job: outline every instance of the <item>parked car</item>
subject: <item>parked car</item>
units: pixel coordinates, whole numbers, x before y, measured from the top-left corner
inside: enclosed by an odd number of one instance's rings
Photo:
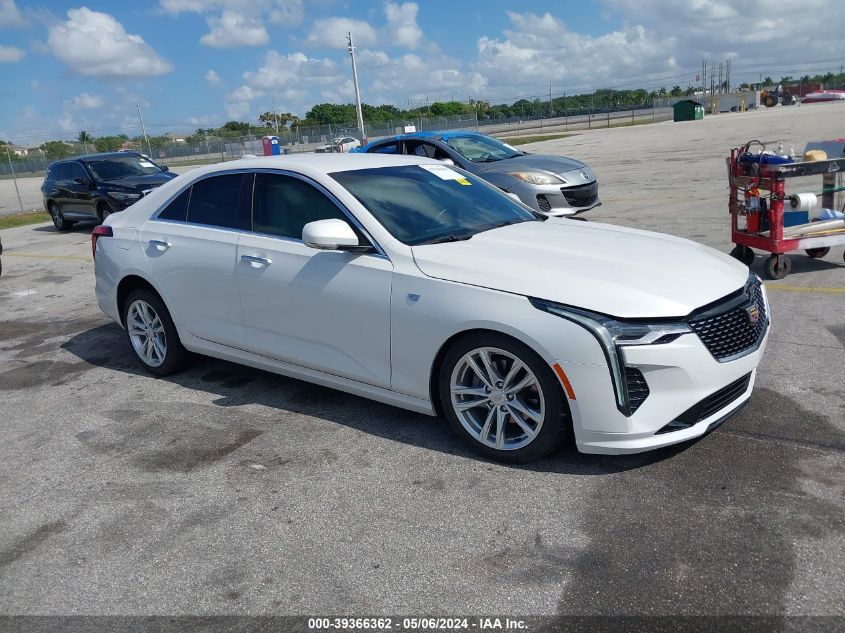
[[[136,152],[119,152],[95,154],[54,162],[49,167],[41,188],[45,207],[58,230],[68,230],[76,221],[93,220],[101,222],[112,213],[121,211],[141,198],[149,191],[176,177],[166,166],[160,166],[148,158]]]
[[[315,153],[340,153],[352,151],[352,150],[361,146],[360,140],[350,137],[339,137],[333,139],[332,143],[320,146],[315,149]]]
[[[598,184],[592,171],[583,163],[574,159],[556,156],[530,154],[492,137],[474,132],[457,131],[453,132],[419,132],[400,135],[375,141],[356,151],[371,153],[404,154],[432,158],[458,166],[483,178],[505,191],[516,195],[526,205],[548,216],[563,216],[580,214],[601,204],[598,194]]]
[[[334,145],[340,147],[340,152],[348,152],[353,149],[361,147],[361,142],[357,139],[351,136],[342,137],[334,138],[332,142]]]
[[[639,452],[695,438],[714,428],[748,402],[767,337],[769,308],[761,281],[733,258],[685,239],[610,225],[571,222],[537,214],[474,175],[430,159],[382,155],[303,155],[242,160],[199,168],[163,185],[121,214],[111,215],[92,234],[98,303],[103,311],[125,329],[134,354],[147,371],[162,376],[180,369],[191,351],[283,374],[430,415],[443,414],[457,433],[482,453],[506,461],[526,461],[547,454],[572,434],[580,451],[592,453]]]

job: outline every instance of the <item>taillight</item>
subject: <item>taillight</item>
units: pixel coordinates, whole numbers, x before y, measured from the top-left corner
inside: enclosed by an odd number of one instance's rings
[[[95,258],[96,256],[96,243],[99,237],[113,237],[113,232],[111,226],[99,225],[94,228],[91,236],[92,252],[92,257]]]

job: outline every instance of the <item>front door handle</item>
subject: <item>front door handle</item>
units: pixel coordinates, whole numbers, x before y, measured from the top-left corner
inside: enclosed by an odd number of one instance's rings
[[[165,240],[149,240],[149,244],[155,248],[160,251],[165,251],[171,247],[171,243]]]
[[[271,259],[264,257],[249,255],[241,255],[241,261],[248,263],[254,266],[268,266],[272,263]]]

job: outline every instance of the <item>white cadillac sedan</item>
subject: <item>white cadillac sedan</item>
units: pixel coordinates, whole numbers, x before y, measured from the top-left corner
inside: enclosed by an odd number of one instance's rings
[[[429,415],[443,414],[457,433],[485,455],[514,462],[540,458],[571,435],[582,452],[615,454],[649,450],[702,436],[748,402],[769,329],[769,308],[761,281],[733,258],[692,242],[662,234],[541,216],[477,177],[430,159],[362,154],[329,154],[252,158],[197,169],[166,183],[125,211],[111,216],[92,235],[100,308],[124,328],[138,361],[149,371],[161,376],[180,369],[191,351],[302,379]]]

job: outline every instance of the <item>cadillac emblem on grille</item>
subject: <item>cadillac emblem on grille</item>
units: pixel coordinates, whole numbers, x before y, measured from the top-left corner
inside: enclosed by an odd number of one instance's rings
[[[748,318],[750,324],[754,325],[758,323],[760,311],[756,304],[753,304],[745,308],[745,311]]]

